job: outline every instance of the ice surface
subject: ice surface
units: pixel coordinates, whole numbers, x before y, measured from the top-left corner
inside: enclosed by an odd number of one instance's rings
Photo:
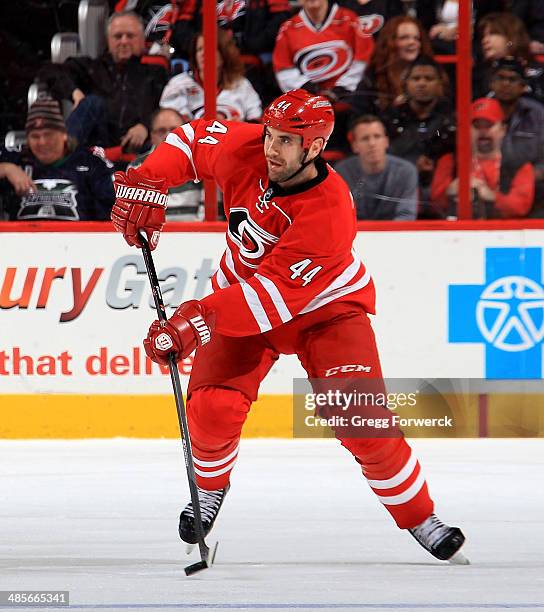
[[[248,610],[361,610],[372,609],[413,610],[544,609],[544,442],[540,440],[416,440],[412,443],[422,462],[439,515],[444,521],[463,527],[468,541],[464,549],[472,566],[453,566],[434,560],[406,533],[398,530],[361,477],[358,466],[335,440],[243,440],[231,488],[213,535],[221,541],[215,567],[186,579],[182,568],[198,556],[187,557],[177,535],[177,515],[189,497],[180,443],[172,440],[147,441],[118,439],[79,441],[0,441],[0,590],[70,590],[71,608],[95,610]]]

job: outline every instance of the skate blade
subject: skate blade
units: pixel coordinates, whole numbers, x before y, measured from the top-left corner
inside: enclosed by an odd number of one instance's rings
[[[470,565],[470,561],[469,560],[462,552],[458,551],[447,561],[451,564],[456,565]]]

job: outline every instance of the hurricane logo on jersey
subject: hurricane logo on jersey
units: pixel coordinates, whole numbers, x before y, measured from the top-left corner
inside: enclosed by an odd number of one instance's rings
[[[362,32],[366,36],[370,36],[378,32],[382,27],[384,23],[384,17],[379,14],[371,14],[367,15],[359,16],[359,22]]]
[[[353,53],[351,48],[344,40],[336,40],[319,43],[305,47],[294,55],[294,62],[301,72],[310,80],[316,82],[322,82],[336,77],[344,73],[352,63],[353,57]]]
[[[277,243],[279,238],[267,232],[256,223],[251,217],[247,209],[241,208],[231,208],[230,212],[228,228],[228,234],[231,239],[239,248],[239,260],[248,267],[256,269],[260,262],[259,260],[263,258],[269,250],[268,247]]]
[[[217,3],[217,17],[219,26],[224,26],[246,13],[246,0],[225,0]]]

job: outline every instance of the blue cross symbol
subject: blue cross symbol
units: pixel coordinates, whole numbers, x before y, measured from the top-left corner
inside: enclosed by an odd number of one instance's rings
[[[544,336],[544,290],[542,274],[542,248],[486,248],[485,253],[485,285],[449,285],[449,343],[485,343],[485,378],[490,379],[543,379],[542,343]]]

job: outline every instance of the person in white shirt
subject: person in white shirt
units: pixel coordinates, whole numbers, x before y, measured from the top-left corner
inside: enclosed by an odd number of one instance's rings
[[[260,98],[248,79],[244,77],[244,66],[237,48],[228,32],[218,29],[217,76],[218,93],[216,103],[218,119],[235,120],[250,122],[259,122],[262,114],[262,106]],[[204,112],[204,91],[203,86],[204,72],[204,41],[202,33],[194,37],[191,47],[190,62],[190,71],[174,76],[165,86],[159,103],[161,108],[170,108],[176,110],[187,121],[202,117]]]

